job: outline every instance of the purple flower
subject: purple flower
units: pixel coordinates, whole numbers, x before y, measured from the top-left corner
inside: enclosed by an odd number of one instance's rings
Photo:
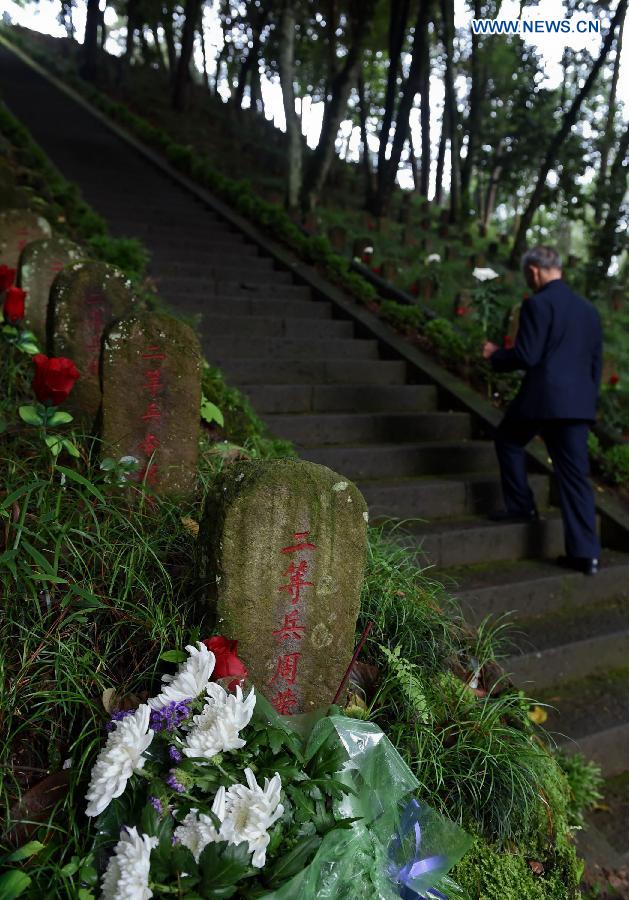
[[[155,731],[161,731],[163,730],[172,731],[180,725],[190,714],[190,705],[193,699],[188,699],[180,701],[172,701],[161,709],[152,711],[150,717],[150,727]]]
[[[130,715],[132,715],[137,711],[133,710],[120,710],[113,713],[111,717],[110,721],[105,724],[105,728],[108,732],[112,732],[115,728],[118,722],[122,720]]]
[[[171,760],[177,763],[181,761],[183,757],[181,752],[177,748],[173,746],[169,746],[168,750],[168,754]]]
[[[182,793],[185,791],[185,787],[177,780],[176,770],[172,769],[169,775],[166,779],[166,783],[170,788],[178,793]]]
[[[158,797],[153,796],[149,796],[149,802],[158,815],[162,815],[162,804]]]

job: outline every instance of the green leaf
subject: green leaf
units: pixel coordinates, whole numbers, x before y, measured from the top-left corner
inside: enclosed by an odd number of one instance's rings
[[[203,395],[201,403],[200,414],[202,419],[209,424],[216,422],[220,427],[224,427],[224,417],[220,409],[213,403],[204,396]]]
[[[101,502],[105,504],[105,498],[99,489],[87,479],[75,471],[64,466],[57,466],[57,471],[63,474],[65,474],[68,479],[83,486]]]
[[[3,863],[12,862],[17,862],[31,857],[43,850],[45,845],[39,841],[33,840],[24,845],[3,859]]]
[[[74,443],[67,438],[63,438],[62,441],[63,446],[70,455],[75,458],[80,458],[80,453],[78,449]]]
[[[37,426],[41,426],[44,424],[44,420],[40,415],[35,407],[31,405],[24,405],[19,407],[19,414],[23,421],[30,425]]]
[[[0,876],[0,900],[11,900],[18,897],[28,888],[31,883],[30,877],[23,872],[16,870],[11,870]]]
[[[276,885],[285,881],[292,877],[302,870],[307,864],[316,851],[322,840],[319,835],[313,835],[305,840],[301,841],[293,850],[281,857],[271,871],[271,884]]]
[[[58,435],[47,435],[45,438],[45,442],[51,453],[55,458],[59,454],[62,448],[63,444],[63,439]]]
[[[50,426],[55,426],[68,423],[73,421],[73,416],[69,413],[65,411],[61,410],[55,410],[48,418],[47,424]]]
[[[184,651],[176,650],[170,650],[161,654],[159,658],[163,661],[167,662],[178,663],[185,661],[189,657]]]
[[[242,878],[249,877],[254,874],[250,864],[250,854],[246,842],[235,846],[220,842],[207,845],[201,854],[199,861],[199,872],[201,876],[201,885],[204,891],[204,896],[211,898],[227,898],[233,896],[237,890],[237,884]]]
[[[39,347],[35,344],[31,342],[27,341],[28,342],[20,342],[18,345],[19,349],[30,356],[33,356],[41,352]]]

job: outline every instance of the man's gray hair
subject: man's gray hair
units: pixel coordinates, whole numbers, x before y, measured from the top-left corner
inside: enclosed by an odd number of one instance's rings
[[[521,261],[522,268],[525,269],[529,266],[534,266],[544,270],[555,269],[562,269],[561,257],[555,248],[544,246],[537,246],[527,250],[523,255]]]

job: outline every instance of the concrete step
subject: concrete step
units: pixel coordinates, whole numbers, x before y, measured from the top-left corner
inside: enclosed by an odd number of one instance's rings
[[[190,297],[180,298],[180,307],[185,299],[186,310],[195,313],[226,316],[232,319],[238,319],[244,316],[305,318],[310,319],[332,319],[332,309],[331,304],[323,301],[256,298],[250,298],[249,294],[233,295],[221,295],[209,294],[204,297]]]
[[[328,444],[375,442],[394,440],[402,443],[406,442],[466,439],[471,436],[471,419],[468,413],[452,412],[439,412],[403,413],[328,413],[300,415],[296,414],[271,414],[264,417],[272,433],[292,441],[300,447],[307,447]]]
[[[212,254],[197,254],[195,259],[186,261],[167,259],[162,256],[154,257],[152,271],[156,278],[164,277],[191,278],[203,280],[219,278],[234,273],[256,279],[269,277],[274,278],[276,273],[271,259],[258,256],[243,255],[238,258],[233,257],[226,259],[220,254]]]
[[[446,568],[537,557],[552,558],[563,553],[563,528],[559,514],[553,512],[536,522],[528,524],[497,524],[484,519],[455,519],[413,525],[411,529],[416,544],[420,545],[417,558],[424,566],[427,562],[441,569]]]
[[[364,412],[400,412],[409,411],[424,412],[436,410],[437,396],[435,385],[301,385],[279,385],[264,384],[260,385],[241,385],[241,390],[248,395],[257,413],[286,413],[359,411]]]
[[[367,360],[353,359],[317,360],[300,358],[271,360],[259,357],[244,359],[226,358],[221,365],[231,384],[261,384],[265,385],[338,384],[344,387],[351,385],[402,385],[406,378],[406,364],[401,361]]]
[[[183,206],[176,209],[160,209],[146,212],[146,218],[136,217],[131,214],[129,198],[122,198],[112,201],[99,197],[91,201],[101,215],[119,228],[123,226],[129,230],[149,235],[156,234],[167,236],[168,232],[173,230],[199,237],[214,234],[232,233],[230,228],[202,210]]]
[[[629,655],[622,666],[599,671],[583,678],[566,681],[559,685],[552,685],[538,693],[542,701],[547,704],[548,720],[544,727],[553,734],[562,748],[571,753],[580,752],[601,765],[605,776],[609,777],[629,771]]]
[[[420,518],[429,520],[448,517],[458,518],[480,513],[487,513],[498,505],[502,495],[499,476],[470,473],[450,477],[378,480],[360,482],[359,486],[369,505],[371,519],[390,517],[402,519]],[[530,481],[540,507],[547,505],[549,493],[549,478],[542,475],[531,475]],[[449,585],[455,583],[450,576]]]
[[[541,615],[568,606],[572,609],[612,598],[620,599],[629,597],[629,555],[606,550],[603,556],[603,565],[598,575],[592,578],[558,566],[555,561],[535,560],[511,561],[488,567],[484,565],[442,573],[461,603],[468,619],[479,623],[487,614],[500,614],[511,611],[523,616]]]
[[[629,658],[629,599],[615,601],[602,601],[597,604],[574,608],[568,606],[535,619],[519,619],[518,624],[518,644],[522,652],[509,658],[505,665],[508,670],[514,672],[520,685],[527,681],[532,681],[543,687],[585,677],[600,669],[621,667]]]
[[[206,302],[209,297],[230,297],[258,299],[285,300],[311,300],[311,293],[309,288],[284,282],[272,282],[267,279],[263,281],[253,281],[245,279],[239,281],[220,279],[202,282],[196,279],[166,278],[162,277],[159,282],[160,292],[167,298],[171,297],[177,298],[178,302],[172,304],[176,307],[180,305],[180,297],[185,293],[186,303]],[[282,276],[289,273],[274,273]]]
[[[208,260],[213,261],[218,260],[230,265],[237,265],[244,259],[248,261],[264,259],[255,245],[232,240],[195,242],[188,244],[170,244],[164,241],[152,239],[150,245],[153,256],[157,262],[190,264],[195,262]]]
[[[254,268],[248,268],[244,259],[242,264],[225,266],[217,265],[196,274],[183,274],[168,271],[158,277],[158,285],[165,290],[169,287],[175,286],[177,290],[195,293],[204,293],[208,290],[213,290],[218,293],[225,291],[229,293],[238,293],[242,290],[260,293],[265,292],[272,296],[279,287],[294,287],[291,274],[287,272],[269,269],[258,273]]]
[[[239,359],[250,359],[256,356],[261,356],[267,359],[270,368],[276,360],[302,358],[311,360],[324,359],[332,360],[339,359],[363,359],[378,360],[378,346],[376,340],[367,340],[324,338],[319,339],[259,338],[253,336],[213,335],[205,334],[202,340],[202,348],[211,364],[221,365],[228,360]]]
[[[397,444],[391,443],[307,448],[300,454],[304,458],[327,466],[354,480],[403,477],[422,475],[435,475],[496,470],[494,447],[487,441],[459,441],[454,442],[433,442]]]
[[[246,320],[232,315],[218,315],[209,310],[203,314],[204,330],[208,335],[237,336],[245,334],[249,337],[266,337],[295,339],[352,338],[354,331],[352,322],[335,319],[315,319],[277,317],[269,315],[249,316]]]

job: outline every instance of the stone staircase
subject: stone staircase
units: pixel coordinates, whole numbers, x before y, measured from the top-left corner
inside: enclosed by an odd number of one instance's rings
[[[78,184],[87,200],[107,219],[114,234],[140,237],[153,253],[151,273],[165,301],[177,312],[199,316],[204,353],[245,393],[276,434],[294,441],[303,458],[329,466],[357,482],[369,503],[372,517],[408,518],[408,539],[421,563],[436,566],[436,576],[453,587],[472,621],[513,610],[520,649],[505,664],[523,687],[557,705],[548,723],[567,747],[578,747],[600,762],[609,777],[629,768],[629,552],[604,550],[602,574],[593,579],[560,568],[551,560],[563,551],[562,522],[551,504],[552,486],[548,473],[534,466],[531,480],[544,518],[538,523],[499,525],[487,522],[486,513],[502,502],[494,449],[472,412],[452,409],[438,383],[382,342],[382,324],[371,330],[365,312],[358,323],[340,306],[303,285],[249,239],[118,138],[114,133],[0,46],[0,70],[5,100],[67,177]]]

